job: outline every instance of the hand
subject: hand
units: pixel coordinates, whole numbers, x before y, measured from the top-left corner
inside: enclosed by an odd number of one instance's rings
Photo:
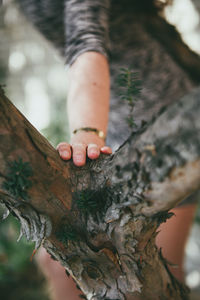
[[[97,159],[101,153],[107,154],[111,154],[113,150],[109,147],[104,145],[104,142],[102,138],[98,137],[98,135],[88,132],[81,131],[72,136],[70,143],[71,144],[64,142],[58,144],[57,149],[59,153],[61,158],[64,160],[69,160],[73,157],[73,161],[76,166],[81,166],[85,165],[86,161],[86,155],[91,159]]]

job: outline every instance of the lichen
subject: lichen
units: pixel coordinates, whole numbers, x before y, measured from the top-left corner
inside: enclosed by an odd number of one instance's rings
[[[51,235],[52,228],[52,224],[50,219],[49,216],[40,213],[33,208],[30,204],[25,202],[20,202],[22,203],[18,203],[13,207],[11,209],[13,214],[17,217],[21,224],[20,233],[18,240],[19,241],[23,235],[25,236],[28,241],[32,241],[35,242],[35,249],[38,249],[45,239]]]

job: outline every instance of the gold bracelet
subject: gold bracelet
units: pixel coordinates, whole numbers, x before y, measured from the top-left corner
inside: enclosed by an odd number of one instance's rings
[[[97,135],[101,138],[105,140],[106,137],[103,131],[101,130],[95,129],[97,128],[85,127],[80,127],[82,128],[75,129],[73,132],[73,134],[75,134],[80,131],[92,132],[93,133]]]

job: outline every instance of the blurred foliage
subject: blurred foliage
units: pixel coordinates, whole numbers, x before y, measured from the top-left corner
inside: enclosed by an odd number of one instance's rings
[[[12,1],[7,1],[10,3],[1,7],[0,14],[0,37],[1,41],[0,46],[0,83],[7,83],[6,93],[9,98],[16,102],[15,104],[29,119],[33,123],[31,118],[33,109],[32,103],[37,102],[38,107],[36,111],[37,121],[39,118],[39,112],[42,111],[42,120],[45,116],[43,113],[50,114],[48,126],[40,125],[41,132],[55,147],[59,142],[68,140],[66,113],[66,103],[65,99],[66,95],[66,74],[64,70],[63,62],[59,61],[55,53],[36,31],[30,26],[20,14]],[[47,300],[48,298],[44,290],[44,279],[39,272],[34,261],[30,263],[30,258],[35,245],[28,243],[23,237],[18,244],[16,241],[19,234],[19,222],[11,216],[0,223],[0,299],[5,300],[34,300],[38,299]],[[126,95],[126,100],[132,105],[134,102],[130,96],[132,91],[131,87],[125,91]],[[195,220],[200,224],[200,203],[199,205]],[[131,74],[126,74],[121,80],[127,80]],[[44,108],[45,99],[50,107],[48,112],[48,104]],[[70,227],[70,238],[74,237]],[[0,218],[3,211],[0,205]],[[138,87],[136,86],[136,97]],[[133,90],[135,93],[135,86]]]
[[[50,116],[51,121],[49,125],[45,128],[41,130],[41,132],[55,148],[60,142],[65,141],[69,141],[69,137],[68,124],[66,114],[67,114],[65,104],[66,106],[66,100],[64,99],[55,99],[55,101],[52,101],[51,106],[51,118]]]
[[[19,243],[16,242],[17,233],[18,235],[20,228],[19,222],[14,217],[10,216],[5,220],[2,220],[0,224],[0,236],[1,240],[0,247],[0,281],[5,283],[10,281],[12,279],[8,276],[5,276],[6,273],[8,275],[17,269],[22,272],[26,266],[27,262],[34,248],[33,244],[27,242],[23,237]],[[1,207],[0,213],[1,217],[3,213],[3,207]]]
[[[1,221],[0,226],[0,291],[2,300],[11,300],[15,299],[20,300],[35,300],[39,298],[44,300],[48,299],[43,287],[45,282],[44,279],[38,271],[34,261],[30,263],[30,258],[33,251],[34,247],[33,243],[28,243],[23,237],[17,244],[16,239],[19,234],[20,226],[18,221],[13,216],[9,216],[6,220]],[[0,205],[0,216],[2,220],[3,210],[4,212],[3,206]]]
[[[63,62],[58,57],[56,53],[42,37],[27,21],[20,13],[13,1],[8,1],[7,5],[0,6],[0,53],[0,84],[6,84],[5,92],[8,97],[35,127],[55,146],[60,142],[68,140],[68,126],[66,116],[66,73]],[[6,220],[0,222],[0,299],[5,300],[34,300],[39,299],[48,300],[44,287],[46,283],[38,268],[35,257],[31,263],[30,259],[35,245],[27,242],[23,237],[17,244],[17,238],[19,234],[20,228],[19,222],[13,216],[9,216]],[[20,167],[19,162],[17,166],[11,165],[9,178],[11,179],[6,188],[14,193],[21,191],[20,187],[29,186],[29,183],[25,180],[18,182],[18,177],[15,176],[16,167]],[[3,213],[2,207],[0,205],[0,220]],[[16,191],[16,184],[18,188]]]

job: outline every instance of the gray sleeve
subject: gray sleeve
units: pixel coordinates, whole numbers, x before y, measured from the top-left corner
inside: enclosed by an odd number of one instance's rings
[[[66,0],[65,3],[64,13],[65,31],[66,36],[65,41],[66,41],[65,50],[66,64],[71,65],[76,59],[79,55],[85,52],[90,51],[95,51],[101,53],[107,57],[108,57],[109,53],[109,42],[108,15],[110,0]]]
[[[14,0],[19,4],[21,9],[26,16],[49,41],[51,41],[65,59],[67,65],[71,65],[81,53],[88,51],[96,51],[101,53],[106,56],[108,56],[109,49],[108,26],[108,13],[110,0],[30,0]]]

